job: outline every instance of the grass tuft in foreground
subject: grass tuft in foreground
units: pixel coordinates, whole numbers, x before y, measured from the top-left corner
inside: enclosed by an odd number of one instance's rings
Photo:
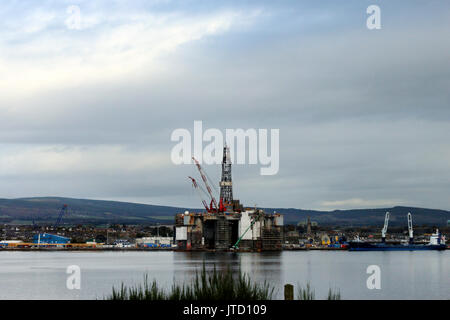
[[[207,272],[204,265],[201,272],[196,271],[196,274],[191,283],[179,285],[174,283],[169,291],[160,288],[154,279],[151,283],[145,274],[143,284],[128,287],[122,283],[119,289],[113,287],[111,295],[106,297],[107,300],[268,300],[272,299],[274,288],[266,282],[260,284],[251,282],[248,276],[239,272],[235,275],[229,268],[224,272],[218,272],[215,267],[212,272]]]
[[[341,300],[341,294],[339,289],[333,290],[330,287],[328,294],[327,300]]]
[[[315,290],[311,288],[309,281],[303,289],[303,287],[299,285],[297,294],[298,300],[315,300]]]
[[[315,300],[316,298],[314,289],[312,289],[310,283],[308,282],[304,288],[300,285],[298,286],[297,295],[297,299],[300,300]],[[334,290],[330,288],[328,292],[327,300],[341,300],[341,294],[339,289]]]

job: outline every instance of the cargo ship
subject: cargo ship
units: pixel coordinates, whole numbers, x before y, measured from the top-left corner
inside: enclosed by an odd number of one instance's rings
[[[408,243],[402,244],[377,243],[360,241],[353,241],[349,242],[349,251],[405,251],[428,250],[445,250],[446,248],[445,242],[442,242],[442,235],[439,233],[431,235],[429,244],[412,244]]]
[[[409,243],[392,244],[386,243],[386,235],[389,219],[389,212],[386,213],[384,226],[382,230],[382,241],[378,243],[374,242],[370,242],[362,241],[359,238],[353,241],[349,241],[349,251],[405,251],[428,250],[446,250],[445,238],[437,229],[435,233],[430,236],[430,240],[428,244],[415,244],[413,237],[412,218],[411,213],[408,213],[408,219]]]

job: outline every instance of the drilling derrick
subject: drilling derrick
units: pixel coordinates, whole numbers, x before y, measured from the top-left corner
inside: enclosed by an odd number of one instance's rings
[[[220,184],[220,200],[223,204],[228,212],[233,211],[233,199],[232,182],[231,165],[231,161],[229,147],[225,146],[223,151],[222,174]]]

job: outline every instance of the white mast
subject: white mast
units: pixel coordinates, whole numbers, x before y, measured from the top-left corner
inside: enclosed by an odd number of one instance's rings
[[[382,242],[384,243],[386,239],[386,236],[388,225],[390,213],[388,212],[386,212],[384,225],[382,231]]]
[[[412,220],[412,216],[410,212],[409,211],[407,216],[408,218],[408,223],[409,239],[409,243],[412,244],[413,242],[413,231]]]

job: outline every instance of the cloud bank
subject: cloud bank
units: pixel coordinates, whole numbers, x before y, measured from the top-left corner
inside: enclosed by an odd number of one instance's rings
[[[292,3],[287,1],[249,3],[231,0],[221,4],[202,1],[84,1],[66,2],[3,1],[0,10],[0,198],[49,195],[135,201],[145,203],[200,207],[200,201],[191,189],[187,176],[196,174],[196,168],[186,165],[176,166],[170,162],[171,132],[178,128],[193,129],[193,120],[202,120],[206,127],[222,129],[280,128],[280,170],[276,176],[259,176],[259,166],[234,165],[235,196],[249,206],[325,209],[408,205],[449,209],[450,171],[450,42],[450,5],[444,2],[395,1],[381,3],[382,30],[370,31],[365,26],[367,1],[350,1],[340,4],[333,1]],[[80,27],[73,29],[67,27],[68,9],[72,4],[80,8]],[[221,175],[219,166],[205,166],[209,175],[218,180]]]

